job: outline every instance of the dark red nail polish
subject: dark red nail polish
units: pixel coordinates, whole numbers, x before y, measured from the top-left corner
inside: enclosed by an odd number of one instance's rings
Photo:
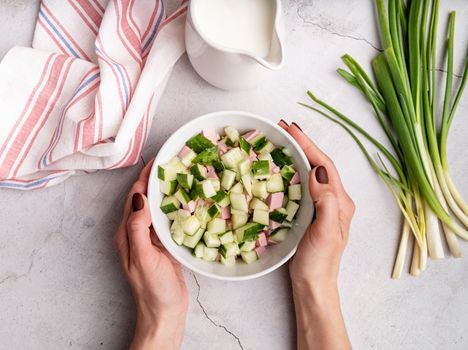
[[[144,201],[143,196],[139,193],[134,193],[133,197],[132,198],[132,207],[134,212],[141,210],[144,206]]]
[[[282,119],[278,122],[281,123],[283,123],[288,126],[290,125],[285,121]]]
[[[297,124],[298,123],[292,122],[292,126],[293,125],[296,127],[302,132],[302,131],[301,127]]]
[[[328,176],[326,168],[323,166],[319,166],[316,170],[315,177],[316,175],[316,180],[321,184],[328,184]]]

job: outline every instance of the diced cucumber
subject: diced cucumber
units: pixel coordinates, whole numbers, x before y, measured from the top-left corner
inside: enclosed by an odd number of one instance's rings
[[[176,179],[176,173],[175,169],[171,166],[167,164],[165,165],[159,165],[158,168],[158,178],[163,181],[172,181]]]
[[[243,137],[240,137],[239,140],[239,145],[241,149],[242,150],[248,155],[250,154],[251,146]]]
[[[169,196],[173,194],[174,194],[175,191],[177,187],[177,182],[176,180],[168,181],[159,180],[160,184],[160,192]]]
[[[251,164],[249,159],[245,159],[240,162],[239,161],[238,167],[239,173],[241,176],[247,174],[249,174],[251,171]]]
[[[219,236],[219,237],[221,244],[224,244],[229,243],[234,241],[233,231],[227,231]]]
[[[221,159],[226,168],[231,169],[236,169],[238,165],[243,159],[242,150],[241,152],[240,148],[236,147],[228,151],[221,156]]]
[[[280,173],[282,176],[284,178],[289,182],[292,178],[294,176],[295,172],[294,168],[288,165],[284,165],[286,166],[283,166],[280,172]]]
[[[235,182],[236,174],[235,172],[231,170],[225,169],[223,172],[222,176],[222,180],[221,185],[226,191],[229,191]]]
[[[185,219],[182,223],[182,227],[184,231],[184,233],[190,236],[194,235],[197,232],[201,225],[201,223],[196,216],[190,216],[189,218]]]
[[[267,160],[259,160],[253,162],[252,167],[253,174],[256,180],[266,179],[270,177],[270,170],[269,161]]]
[[[194,164],[190,169],[191,173],[196,179],[201,181],[207,178],[207,168],[200,164]]]
[[[192,214],[188,211],[183,209],[179,209],[177,213],[178,219],[180,219],[182,221],[190,217],[191,215]]]
[[[246,212],[244,215],[232,215],[231,217],[233,228],[234,229],[240,228],[241,227],[245,225],[248,221],[248,216]]]
[[[248,212],[248,204],[244,194],[235,193],[231,192],[230,195],[230,200],[232,208],[235,209],[242,211],[246,213]]]
[[[187,170],[186,169],[186,168],[181,161],[176,155],[175,157],[171,158],[169,162],[168,161],[168,166],[173,168],[175,173],[181,173]]]
[[[201,186],[200,188],[199,184],[198,180],[194,179],[192,186],[192,187],[189,192],[190,197],[192,200],[196,200],[201,197],[200,196],[199,189],[201,189]]]
[[[226,231],[226,222],[224,219],[218,218],[216,218],[214,219],[208,223],[207,229],[210,233],[214,234],[218,234],[223,233]]]
[[[267,141],[267,142],[261,145],[257,148],[254,150],[260,154],[264,154],[269,153],[273,150],[275,146],[269,141]]]
[[[227,193],[223,190],[218,190],[215,196],[211,197],[211,199],[217,203],[221,202],[223,199],[227,197]]]
[[[224,128],[224,131],[227,136],[232,143],[234,143],[238,141],[239,139],[239,134],[238,130],[231,126],[227,126],[229,127]]]
[[[264,210],[268,211],[269,209],[268,205],[259,199],[257,198],[253,198],[250,203],[250,209],[254,210],[257,209]]]
[[[189,167],[192,163],[192,162],[195,158],[197,155],[194,151],[190,149],[187,153],[187,154],[180,158],[181,163],[186,167]]]
[[[241,255],[242,259],[245,263],[249,264],[256,261],[258,258],[258,257],[255,251],[251,251],[247,252],[242,252]]]
[[[258,238],[258,234],[264,227],[264,225],[256,223],[247,223],[247,224],[239,228],[235,229],[236,239],[238,243],[251,240],[254,241]]]
[[[280,228],[276,230],[269,236],[269,239],[274,240],[272,241],[279,242],[284,241],[284,240],[286,237],[289,230],[286,228]]]
[[[180,203],[178,199],[174,197],[170,196],[163,198],[163,200],[161,202],[160,209],[161,209],[163,213],[167,214],[172,212],[177,211],[180,206]]]
[[[268,141],[264,135],[263,133],[259,133],[259,135],[252,140],[250,142],[254,150],[256,151],[265,145]]]
[[[288,196],[290,200],[301,200],[302,196],[301,189],[301,184],[296,184],[294,185],[290,185],[288,188]]]
[[[273,160],[270,154],[268,153],[261,153],[263,154],[259,154],[257,157],[258,160],[267,160],[272,163],[273,163]]]
[[[173,233],[172,234],[171,236],[175,243],[179,245],[182,245],[184,241],[185,237],[187,237],[183,232],[177,231]]]
[[[287,155],[284,151],[284,149],[276,148],[270,154],[274,162],[277,166],[281,167],[285,165],[291,165],[293,164],[292,160],[289,155]]]
[[[212,162],[218,159],[218,148],[216,147],[212,147],[206,149],[200,153],[194,158],[192,162],[195,164],[201,164],[205,165],[212,164]]]
[[[180,234],[180,233],[184,234],[183,230],[179,222],[177,221],[172,222],[170,230],[170,231],[172,234],[176,233]]]
[[[210,198],[216,195],[216,191],[211,180],[212,179],[207,179],[203,181],[198,184],[202,187],[200,188],[202,192],[202,193],[205,198]]]
[[[251,174],[244,174],[246,175],[242,175],[241,179],[243,186],[250,197],[251,195],[252,197],[252,178]]]
[[[171,212],[167,214],[166,215],[169,220],[174,221],[177,217],[177,211],[172,211],[174,212]]]
[[[218,192],[221,188],[221,187],[219,179],[211,178],[209,179],[208,179],[212,184],[215,191]]]
[[[201,242],[197,244],[194,249],[194,255],[198,258],[202,258],[203,256],[205,245]]]
[[[230,205],[230,203],[229,196],[227,196],[222,199],[222,200],[218,202],[218,205],[222,208],[224,208]]]
[[[203,238],[206,245],[206,246],[211,248],[215,247],[219,247],[221,244],[220,239],[219,239],[217,234],[212,233],[208,231],[207,230],[204,234]]]
[[[269,212],[264,210],[256,209],[255,209],[253,213],[253,216],[252,221],[266,226],[269,224]]]
[[[231,215],[247,215],[249,214],[241,210],[235,209],[234,210],[231,206],[230,213],[231,211]]]
[[[290,157],[292,156],[292,154],[290,150],[286,147],[283,147],[282,150],[284,154]]]
[[[220,254],[225,257],[229,257],[236,256],[240,253],[240,250],[238,244],[234,242],[230,242],[223,245],[220,249]]]
[[[208,213],[211,218],[215,218],[219,216],[221,211],[220,210],[217,204],[214,204],[208,209]]]
[[[288,214],[286,218],[287,221],[292,221],[297,212],[299,208],[299,206],[297,203],[290,200],[287,205],[286,208],[287,214]]]
[[[256,246],[256,242],[254,241],[247,241],[243,242],[240,248],[240,250],[241,252],[245,252],[254,250]]]
[[[267,181],[267,191],[270,193],[280,192],[284,191],[284,186],[283,179],[281,175],[282,174],[276,173],[278,174],[273,174]]]
[[[185,205],[192,200],[191,199],[187,191],[182,188],[179,188],[174,195],[175,198],[184,205]]]
[[[239,182],[237,183],[232,187],[230,192],[232,193],[236,193],[240,194],[244,193],[244,188],[242,184],[242,183]]]
[[[211,218],[208,213],[208,207],[205,205],[201,206],[197,206],[195,210],[195,215],[199,220],[202,223],[206,223],[211,220]]]
[[[186,143],[187,146],[197,153],[200,153],[205,150],[205,149],[214,147],[214,144],[207,138],[201,134],[197,134],[188,140]]]
[[[234,147],[236,146],[236,142],[231,141],[231,139],[227,137],[226,136],[225,141],[226,145],[230,147]]]
[[[225,169],[224,165],[219,159],[212,161],[212,165],[217,173],[219,173]]]
[[[215,261],[218,255],[218,250],[219,249],[215,248],[204,247],[203,257],[203,260],[210,261]]]
[[[289,200],[288,196],[286,195],[283,196],[283,200],[282,207],[284,208],[286,207]]]
[[[195,247],[202,237],[205,231],[203,228],[200,228],[194,235],[190,236],[185,236],[183,243],[183,245],[193,249]]]
[[[253,183],[252,188],[252,192],[254,196],[260,199],[264,200],[268,196],[267,185],[266,181],[257,181]]]
[[[286,209],[282,208],[279,209],[272,212],[271,212],[269,216],[271,220],[279,223],[283,223],[287,216],[288,215]]]
[[[221,255],[220,261],[222,265],[230,266],[234,265],[236,262],[236,257],[234,256],[226,257],[226,258]]]
[[[178,173],[177,176],[177,181],[181,187],[185,188],[186,190],[190,190],[191,186],[192,188],[193,180],[193,175],[189,174],[182,173]]]

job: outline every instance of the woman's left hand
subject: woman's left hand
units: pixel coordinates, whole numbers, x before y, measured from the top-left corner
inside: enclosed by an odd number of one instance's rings
[[[178,349],[182,341],[188,304],[188,293],[180,265],[166,250],[159,241],[151,225],[151,218],[146,193],[152,162],[150,162],[142,171],[138,179],[131,188],[125,206],[123,220],[115,235],[114,242],[119,254],[122,266],[133,293],[137,309],[137,323],[134,338],[132,344],[132,349]]]

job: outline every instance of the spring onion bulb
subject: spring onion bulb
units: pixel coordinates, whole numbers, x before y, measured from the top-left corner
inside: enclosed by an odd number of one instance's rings
[[[457,236],[468,241],[468,206],[458,190],[450,174],[447,159],[447,140],[454,116],[468,79],[468,55],[465,59],[463,74],[458,84],[453,79],[453,72],[455,12],[450,12],[445,49],[447,74],[444,83],[440,84],[436,74],[436,59],[439,0],[415,0],[406,3],[402,0],[389,0],[387,7],[384,0],[375,0],[377,9],[379,27],[383,51],[372,60],[373,80],[351,56],[345,54],[342,59],[347,69],[339,68],[337,71],[345,81],[361,91],[370,104],[390,146],[386,147],[356,122],[308,91],[308,95],[315,104],[301,104],[340,125],[356,142],[370,164],[392,193],[404,218],[401,237],[391,278],[400,278],[411,237],[414,241],[410,272],[415,277],[425,270],[428,256],[432,259],[444,259],[443,240],[444,236],[451,254],[456,258],[462,255]],[[366,139],[377,149],[377,158],[373,157],[361,140]],[[437,103],[439,85],[443,85],[443,103],[440,109]]]

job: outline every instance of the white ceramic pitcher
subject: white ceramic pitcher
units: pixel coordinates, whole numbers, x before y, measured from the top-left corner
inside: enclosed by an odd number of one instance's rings
[[[197,6],[201,0],[190,0],[185,32],[186,47],[189,58],[194,68],[202,78],[211,84],[219,88],[229,90],[249,89],[256,86],[272,72],[281,68],[284,60],[284,53],[282,39],[281,14],[281,0],[271,0],[272,6],[275,6],[273,25],[271,29],[271,40],[269,53],[263,57],[258,56],[251,52],[221,45],[215,42],[208,36],[200,30],[199,18],[195,15]]]

